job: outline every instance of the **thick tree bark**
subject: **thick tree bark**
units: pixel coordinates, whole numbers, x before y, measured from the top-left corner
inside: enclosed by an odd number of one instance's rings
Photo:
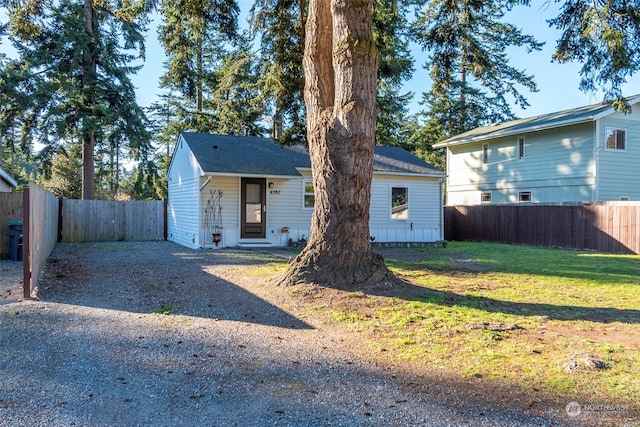
[[[93,92],[96,79],[96,51],[95,40],[93,40],[95,28],[93,5],[93,0],[84,0],[85,25],[87,29],[88,35],[92,38],[87,45],[83,54],[82,79],[82,84],[85,98],[84,103],[87,110],[92,112],[94,107],[93,96]],[[94,199],[94,160],[95,132],[93,120],[85,117],[83,125],[82,138],[82,170],[82,199],[89,200]]]
[[[377,53],[372,36],[372,1],[332,0],[310,0],[307,21],[304,63],[305,81],[305,100],[307,111],[307,129],[315,195],[315,205],[310,236],[306,247],[294,261],[279,283],[286,284],[306,282],[346,288],[382,282],[391,277],[381,256],[374,253],[371,246],[369,227],[369,209],[375,140]]]

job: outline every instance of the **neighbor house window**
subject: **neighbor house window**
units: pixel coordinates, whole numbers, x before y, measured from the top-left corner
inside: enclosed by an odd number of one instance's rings
[[[533,201],[532,200],[532,195],[530,191],[522,191],[524,192],[519,192],[519,194],[518,201],[524,203]]]
[[[626,150],[626,131],[622,129],[606,128],[605,133],[606,149],[611,150]]]
[[[630,200],[628,196],[619,196],[619,201],[628,201]]]
[[[315,198],[313,184],[311,180],[304,180],[303,183],[304,186],[303,191],[303,204],[304,208],[313,208],[314,206]]]
[[[525,138],[523,137],[519,138],[518,139],[518,157],[520,160],[524,159],[525,155]]]
[[[392,187],[391,192],[391,218],[401,220],[408,219],[408,188],[404,187]]]
[[[491,203],[491,193],[489,192],[483,192],[485,193],[481,193],[481,203],[487,204]]]
[[[489,145],[488,143],[484,143],[482,149],[482,162],[483,164],[487,164],[489,160]]]

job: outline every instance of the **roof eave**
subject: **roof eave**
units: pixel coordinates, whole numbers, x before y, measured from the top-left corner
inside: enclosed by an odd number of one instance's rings
[[[204,172],[203,176],[215,176],[232,177],[255,178],[299,178],[301,175],[275,174],[257,174],[243,173],[221,172]]]
[[[439,178],[443,178],[447,175],[443,172],[424,173],[406,172],[399,172],[379,171],[373,170],[374,175],[391,175],[413,177],[418,177]]]
[[[508,129],[503,132],[499,131],[493,132],[475,137],[470,137],[451,142],[444,141],[433,145],[433,148],[445,148],[464,144],[472,142],[477,142],[509,136],[534,132],[569,126],[577,124],[593,122],[593,121],[597,120],[602,113],[601,113],[596,116],[591,116],[568,120],[561,122],[552,123],[545,125],[532,126],[518,129]],[[607,114],[603,114],[606,115],[611,114],[611,111]]]
[[[18,186],[17,181],[16,181],[2,169],[0,167],[0,178],[4,179],[10,186],[14,187],[14,188]]]

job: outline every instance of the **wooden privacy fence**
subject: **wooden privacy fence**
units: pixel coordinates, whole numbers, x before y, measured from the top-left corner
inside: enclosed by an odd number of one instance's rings
[[[165,201],[129,201],[125,202],[117,201],[88,200],[61,199],[61,216],[59,241],[74,243],[89,242],[124,241],[165,240],[166,230]]]
[[[31,183],[23,190],[23,289],[25,298],[30,298],[35,289],[46,264],[47,259],[54,248],[57,241],[58,219],[58,200],[53,193],[36,184]]]
[[[449,206],[445,207],[445,240],[469,240],[486,241],[577,249],[585,249],[613,253],[640,253],[640,202],[604,202],[589,204],[530,205],[501,205]]]

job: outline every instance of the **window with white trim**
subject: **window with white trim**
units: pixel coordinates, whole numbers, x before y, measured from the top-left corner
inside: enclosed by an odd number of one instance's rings
[[[629,198],[629,196],[619,196],[619,201],[627,201],[631,200]]]
[[[626,150],[626,131],[623,129],[609,128],[605,128],[605,144],[607,150]]]
[[[489,192],[485,192],[481,193],[481,203],[484,204],[490,204],[491,202],[491,193]]]
[[[303,208],[314,208],[315,196],[314,191],[313,184],[312,180],[303,180]]]
[[[408,219],[408,187],[391,187],[391,219],[402,220]]]
[[[517,141],[518,145],[518,158],[521,160],[523,160],[525,156],[525,139],[524,137],[520,137]]]
[[[532,195],[531,191],[523,191],[518,193],[518,201],[521,203],[527,203],[532,202]]]

